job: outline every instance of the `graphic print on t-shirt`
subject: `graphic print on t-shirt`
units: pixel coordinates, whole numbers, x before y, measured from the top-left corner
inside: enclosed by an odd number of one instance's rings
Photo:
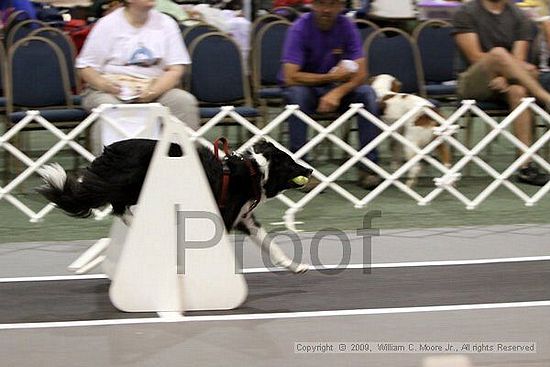
[[[152,51],[143,45],[144,44],[139,43],[137,49],[133,53],[126,65],[136,65],[144,67],[148,67],[158,64],[161,58],[155,58]]]

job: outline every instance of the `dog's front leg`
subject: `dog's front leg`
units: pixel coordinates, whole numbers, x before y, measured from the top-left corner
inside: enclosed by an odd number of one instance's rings
[[[452,158],[450,148],[448,144],[444,142],[442,142],[437,148],[439,156],[441,161],[447,168],[451,167],[452,163]]]
[[[399,142],[392,138],[390,141],[390,148],[392,159],[391,157],[390,168],[393,171],[395,171],[402,165],[403,161],[404,152],[403,151],[403,145]]]
[[[408,178],[406,182],[406,185],[411,188],[414,187],[417,183],[419,174],[420,174],[422,167],[420,162],[415,163],[410,169],[408,173]],[[406,159],[408,161],[413,158],[415,154],[416,154],[414,150],[407,146],[404,150]]]
[[[308,270],[308,265],[306,264],[293,262],[281,249],[274,241],[269,241],[268,234],[255,219],[251,214],[238,223],[237,227],[249,235],[253,242],[263,251],[265,251],[269,254],[270,258],[274,265],[284,267],[295,273],[302,273]]]
[[[134,215],[131,209],[132,208],[126,208],[125,212],[124,213],[121,218],[123,222],[127,227],[131,227],[133,220]]]

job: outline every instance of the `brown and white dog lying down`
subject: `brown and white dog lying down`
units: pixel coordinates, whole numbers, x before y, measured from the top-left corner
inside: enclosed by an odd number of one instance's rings
[[[381,74],[370,78],[369,83],[376,93],[380,112],[381,119],[388,124],[391,125],[409,111],[419,104],[427,106],[438,112],[434,105],[426,99],[412,94],[403,93],[399,93],[401,84],[395,77],[387,74]],[[427,115],[421,112],[414,118],[410,119],[404,123],[399,131],[405,138],[415,144],[420,148],[424,147],[434,139],[433,128],[437,127],[438,123]],[[403,145],[392,139],[391,149],[392,151],[392,160],[391,165],[394,170],[398,168],[401,164],[403,157],[408,161],[415,155],[413,149]],[[448,168],[451,164],[451,156],[449,147],[445,144],[441,144],[437,147],[440,160]],[[420,162],[412,167],[409,172],[409,176],[406,184],[410,187],[414,186],[417,182],[418,176],[421,170]]]

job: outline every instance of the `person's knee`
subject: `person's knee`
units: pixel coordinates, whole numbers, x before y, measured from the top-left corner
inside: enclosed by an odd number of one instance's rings
[[[514,60],[511,59],[513,59],[509,51],[502,47],[495,47],[488,51],[488,53],[490,61],[490,65],[500,67],[504,67],[508,65],[508,64]]]
[[[158,99],[158,102],[167,107],[168,107],[172,115],[184,122],[190,127],[195,130],[199,128],[199,121],[198,102],[195,96],[188,92],[180,89],[171,89]]]
[[[92,111],[93,109],[98,107],[103,104],[120,104],[123,102],[111,94],[89,89],[82,96],[82,101],[81,103],[83,108],[88,111]]]
[[[183,106],[196,107],[198,104],[197,100],[195,96],[181,89],[171,89],[162,96],[159,100],[161,104],[165,105],[171,109],[176,109]]]
[[[491,49],[490,49],[488,53],[490,56],[497,57],[505,57],[510,54],[508,50],[503,47],[495,47]]]
[[[180,114],[185,114],[190,112],[197,113],[198,106],[198,102],[195,96],[183,90],[179,89],[172,89],[165,93],[162,97],[158,99],[158,102],[165,106],[169,108],[170,110],[176,117],[181,118]]]

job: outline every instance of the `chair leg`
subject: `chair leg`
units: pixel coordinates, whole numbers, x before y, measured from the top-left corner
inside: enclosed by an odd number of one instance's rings
[[[3,148],[3,166],[4,168],[2,176],[2,185],[3,187],[7,185],[9,179],[9,175],[11,170],[11,156],[8,151]]]
[[[227,124],[223,124],[222,127],[222,136],[226,136],[227,138],[228,134],[228,126]]]
[[[534,143],[547,132],[550,128],[545,122],[538,124],[539,117],[535,115],[534,120],[532,128],[533,126],[533,134],[532,132],[533,139],[533,143]],[[541,155],[545,160],[549,161],[550,159],[550,142],[546,142],[548,143],[544,144],[540,151],[541,151]],[[539,137],[538,131],[541,127],[542,131]]]
[[[490,161],[489,160],[492,155],[492,144],[489,144],[487,147],[487,154],[485,158],[486,161]],[[491,131],[492,130],[490,126],[486,124],[485,125],[485,135],[488,135]],[[495,139],[495,141],[498,139],[499,135],[497,135]]]
[[[327,151],[328,160],[331,161],[333,161],[335,157],[334,154],[334,145],[331,141],[327,141],[328,144]]]
[[[81,163],[81,155],[76,152],[77,151],[71,150],[73,155],[74,155],[73,164],[73,170],[77,172],[80,167]],[[84,148],[88,149],[87,146],[87,132],[83,132],[84,136],[80,135],[80,136],[76,138],[77,143],[81,144]]]
[[[258,120],[262,122],[257,127],[262,128],[266,126],[269,121],[269,110],[267,102],[265,99],[261,99],[260,102],[260,110],[261,118]]]
[[[345,123],[342,128],[342,139],[345,143],[349,144],[351,129],[350,124],[346,123]]]
[[[281,144],[285,145],[284,143],[285,135],[289,135],[288,128],[288,120],[286,120],[280,124],[277,129],[278,129],[278,142],[283,143]],[[290,144],[286,144],[287,146]]]
[[[7,173],[6,184],[12,180],[20,174],[23,170],[23,163],[18,159],[14,156],[8,153]],[[27,152],[24,136],[22,135],[26,132],[21,131],[13,137],[13,146],[17,149],[23,152]],[[18,192],[24,190],[23,182],[17,188]]]
[[[242,145],[244,141],[243,138],[243,133],[244,127],[239,124],[237,127],[237,144],[238,146]]]

